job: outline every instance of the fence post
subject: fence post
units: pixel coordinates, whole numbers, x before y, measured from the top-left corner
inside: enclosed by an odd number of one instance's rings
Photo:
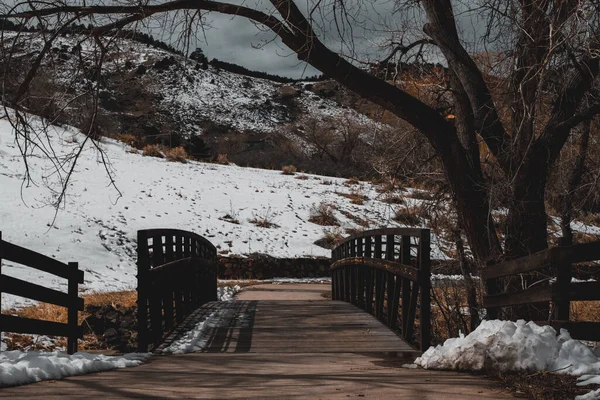
[[[430,345],[431,335],[431,312],[430,299],[431,284],[430,261],[430,231],[427,229],[423,229],[421,235],[419,242],[419,261],[420,267],[419,276],[421,288],[420,292],[421,296],[420,301],[420,339],[421,351],[424,351],[428,349]]]
[[[147,232],[139,230],[137,234],[137,254],[138,258],[137,262],[138,272],[137,271],[138,310],[137,314],[138,318],[138,352],[147,352],[148,350],[149,339],[148,328],[148,294],[147,292],[149,264],[148,245]]]
[[[68,295],[69,299],[68,314],[68,327],[67,350],[68,354],[73,354],[77,352],[78,342],[80,335],[80,328],[78,322],[78,301],[79,297],[78,292],[78,272],[79,270],[77,262],[69,262],[68,266],[73,270],[68,279]]]
[[[556,265],[557,269],[557,278],[556,285],[558,292],[555,300],[556,308],[556,319],[563,321],[568,321],[570,317],[570,298],[569,293],[572,276],[571,267],[571,258],[569,252],[564,248],[559,247],[557,248],[551,249],[551,264]]]
[[[2,309],[1,303],[2,304],[1,300],[2,294],[2,289],[1,291],[2,285],[2,266],[3,250],[3,246],[2,233],[0,230],[0,313]],[[2,333],[1,326],[0,329],[0,341],[1,339]],[[2,318],[1,315],[0,318]]]

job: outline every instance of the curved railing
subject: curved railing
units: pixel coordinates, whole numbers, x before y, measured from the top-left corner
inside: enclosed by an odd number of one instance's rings
[[[426,229],[402,228],[388,228],[361,232],[347,237],[332,250],[332,298],[352,303],[373,315],[399,334],[408,342],[424,350],[430,346],[430,321],[431,317],[430,304],[430,231]],[[418,321],[418,336],[414,331]]]
[[[138,230],[138,330],[138,351],[145,352],[151,347],[157,346],[162,340],[165,334],[169,332],[191,312],[207,302],[217,300],[217,252],[215,246],[202,236],[187,231],[171,229]]]

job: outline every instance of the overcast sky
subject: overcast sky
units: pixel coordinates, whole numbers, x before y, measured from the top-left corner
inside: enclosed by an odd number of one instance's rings
[[[319,13],[313,14],[317,23],[316,32],[329,48],[362,61],[382,59],[389,51],[389,47],[383,47],[392,37],[397,40],[403,35],[405,43],[411,39],[423,37],[421,30],[425,18],[420,13],[395,12],[397,0],[345,0],[344,2],[350,15],[350,23],[343,24],[342,41],[337,28],[343,21],[338,18],[338,26],[334,24],[332,1],[322,1]],[[215,58],[242,65],[250,69],[296,78],[318,74],[317,70],[302,62],[269,31],[262,31],[247,19],[214,13],[207,13],[202,20],[204,29],[199,30],[189,45],[192,51],[197,46],[201,47],[209,59]],[[181,32],[180,28],[171,26],[172,22],[183,20],[164,14],[146,23],[154,37],[182,48],[174,39],[172,32]],[[484,19],[476,13],[465,13],[460,10],[467,3],[472,5],[478,0],[456,0],[455,11],[461,27],[466,37],[473,37],[476,31],[482,31]],[[221,0],[242,5],[269,13],[273,11],[269,0]],[[316,0],[294,0],[306,15]],[[92,2],[99,4],[123,4],[132,0],[88,0],[88,5]],[[429,61],[436,61],[442,59],[434,54],[430,54]],[[69,4],[77,4],[84,0],[65,0]],[[0,0],[6,6],[17,0]],[[161,3],[166,0],[151,0],[151,2]]]

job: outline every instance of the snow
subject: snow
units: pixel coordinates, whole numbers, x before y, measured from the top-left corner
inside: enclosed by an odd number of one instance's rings
[[[218,296],[219,301],[229,301],[233,300],[234,296],[242,289],[239,285],[235,285],[233,286],[226,286],[218,287],[217,293],[218,292],[217,298]]]
[[[504,371],[547,371],[580,376],[578,385],[600,384],[600,358],[587,346],[580,341],[572,339],[567,330],[563,329],[558,332],[549,326],[539,326],[535,323],[522,320],[516,322],[496,320],[482,321],[480,326],[468,335],[446,340],[442,345],[431,347],[420,357],[413,363],[427,369],[460,370],[478,371],[489,368]],[[600,398],[600,391],[594,395],[589,393],[583,398],[590,399]]]
[[[310,211],[324,201],[338,208],[335,213],[341,224],[340,229],[364,229],[346,215],[355,216],[368,221],[372,229],[385,226],[402,226],[391,219],[394,214],[393,207],[381,201],[381,196],[373,185],[365,182],[358,185],[368,198],[364,205],[356,205],[337,193],[348,193],[357,187],[345,185],[345,179],[307,175],[309,179],[295,179],[276,171],[194,162],[182,164],[151,157],[144,157],[122,143],[107,139],[98,144],[108,158],[118,192],[111,186],[97,149],[86,137],[74,128],[50,126],[49,140],[44,144],[65,161],[65,171],[70,166],[67,157],[84,144],[84,149],[77,163],[64,204],[58,211],[54,225],[55,210],[52,205],[59,182],[51,162],[36,148],[30,150],[29,165],[33,180],[29,185],[23,181],[25,168],[10,123],[0,115],[0,194],[3,239],[65,262],[76,261],[85,272],[83,291],[110,291],[134,289],[136,284],[136,233],[138,229],[171,228],[193,231],[205,237],[218,247],[219,253],[245,255],[257,252],[279,257],[330,256],[330,251],[313,244],[328,228],[308,222]],[[28,268],[3,261],[3,273],[27,281],[66,291],[66,280]],[[259,228],[249,221],[254,215],[262,215],[268,211],[278,228]],[[24,299],[2,294],[3,309],[28,304]],[[433,234],[432,258],[445,258]],[[222,219],[227,214],[233,215],[240,223],[236,224]],[[419,200],[407,198],[408,202],[418,204]],[[33,120],[41,126],[42,120]]]
[[[39,352],[5,351],[0,354],[0,387],[21,385],[46,380],[61,379],[65,377],[121,368],[138,366],[148,358],[150,354],[134,353],[126,354],[122,356],[112,356],[98,355],[81,352],[70,355],[60,352]]]

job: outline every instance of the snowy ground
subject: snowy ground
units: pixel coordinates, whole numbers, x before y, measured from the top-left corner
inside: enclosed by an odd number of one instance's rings
[[[49,161],[35,148],[28,159],[34,182],[28,185],[23,183],[24,165],[7,119],[0,119],[0,213],[3,239],[64,261],[78,261],[85,274],[84,291],[105,291],[135,288],[136,233],[138,229],[157,228],[175,228],[193,231],[206,237],[224,253],[235,254],[265,253],[275,257],[328,256],[330,251],[312,244],[323,236],[325,228],[308,221],[311,210],[323,202],[334,205],[342,234],[346,228],[361,228],[353,220],[343,215],[341,211],[369,221],[371,228],[386,226],[400,226],[391,220],[393,208],[380,200],[381,196],[371,184],[364,183],[350,187],[341,179],[308,175],[308,179],[295,179],[275,171],[193,162],[182,164],[143,156],[118,142],[107,140],[100,144],[108,158],[118,192],[111,186],[97,150],[88,142],[77,164],[65,204],[60,210],[53,226],[52,190],[56,190],[57,175]],[[86,137],[73,129],[51,128],[52,137],[44,146],[65,158],[84,141]],[[5,263],[2,272],[34,283],[44,282],[65,291],[67,282],[31,269]],[[349,199],[336,193],[348,193],[359,190],[368,198],[364,205],[351,204]],[[260,228],[248,221],[255,217],[266,217],[278,225],[274,228]],[[23,304],[19,299],[3,295],[2,308]],[[444,258],[434,236],[432,257]],[[240,222],[236,224],[223,219],[227,214]],[[410,204],[422,201],[407,198]]]
[[[70,355],[59,352],[37,352],[5,351],[0,354],[0,387],[14,386],[37,382],[42,380],[59,379],[70,376],[79,375],[119,368],[138,366],[148,358],[150,354],[133,353],[120,356],[112,356],[98,355],[81,352]]]
[[[446,340],[443,345],[432,347],[415,360],[415,364],[427,369],[458,370],[477,371],[490,368],[502,371],[547,371],[578,376],[578,385],[600,384],[600,349],[592,350],[580,341],[572,339],[567,331],[562,328],[559,333],[549,326],[541,327],[532,322],[519,321],[515,322],[496,320],[483,321],[477,329],[468,335]],[[600,399],[600,389],[578,397],[578,399]]]

